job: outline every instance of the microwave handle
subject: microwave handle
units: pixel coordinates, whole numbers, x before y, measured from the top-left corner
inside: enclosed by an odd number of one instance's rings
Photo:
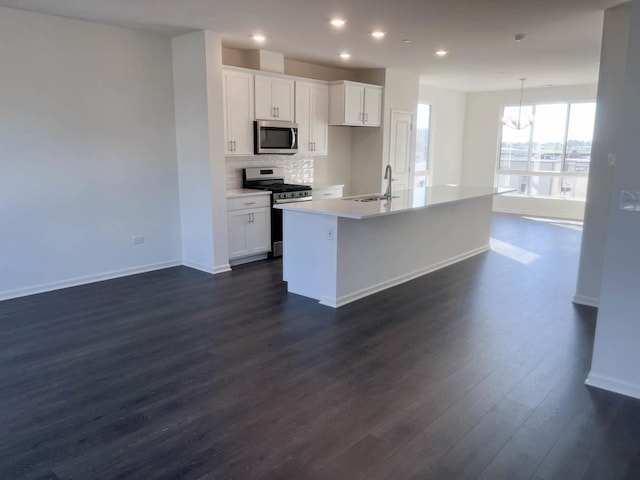
[[[291,136],[292,140],[291,145],[291,149],[294,149],[296,142],[296,135],[295,128],[291,128]]]

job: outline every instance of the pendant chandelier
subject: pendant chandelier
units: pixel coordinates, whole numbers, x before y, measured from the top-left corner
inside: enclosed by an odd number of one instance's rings
[[[521,130],[526,128],[532,125],[534,121],[534,117],[532,114],[528,115],[526,119],[522,119],[522,111],[523,97],[524,83],[527,78],[520,78],[521,84],[520,100],[518,114],[519,115],[505,116],[502,118],[502,122],[504,125],[517,130]]]

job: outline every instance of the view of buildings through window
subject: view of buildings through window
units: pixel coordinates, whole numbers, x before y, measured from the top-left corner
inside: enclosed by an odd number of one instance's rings
[[[416,144],[414,171],[414,188],[425,187],[427,182],[427,174],[429,166],[430,142],[431,106],[428,104],[419,104],[417,113]]]
[[[516,130],[506,126],[502,127],[497,177],[497,186],[517,188],[516,194],[537,197],[585,199],[588,179],[596,107],[595,103],[559,103],[555,104],[522,105],[522,118],[527,118],[531,113],[534,117],[533,125],[521,130]],[[518,115],[518,106],[506,106],[503,111],[504,116]]]

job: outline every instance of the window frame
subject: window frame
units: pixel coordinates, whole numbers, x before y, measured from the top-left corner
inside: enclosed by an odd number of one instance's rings
[[[593,104],[597,110],[597,105],[596,100],[577,100],[575,101],[551,101],[535,103],[523,103],[522,107],[532,107],[532,113],[535,119],[537,107],[548,105],[567,105],[567,113],[563,141],[561,171],[543,171],[533,170],[531,166],[532,162],[533,144],[535,125],[535,120],[530,129],[529,136],[529,143],[526,170],[504,169],[500,169],[502,151],[503,137],[505,126],[499,120],[499,129],[497,155],[496,170],[494,185],[498,187],[500,175],[518,175],[522,177],[526,177],[526,193],[520,193],[519,188],[514,192],[511,192],[507,195],[536,199],[547,199],[577,201],[585,202],[587,198],[569,198],[562,196],[553,196],[531,195],[531,177],[564,177],[589,178],[589,171],[585,172],[575,172],[565,171],[568,139],[571,114],[574,105],[579,104]],[[506,108],[520,106],[517,104],[502,104],[500,110],[501,114],[500,119],[504,114]],[[593,144],[593,134],[591,140]]]
[[[424,105],[428,107],[429,111],[429,125],[426,146],[427,144],[426,169],[424,170],[417,170],[416,165],[416,154],[414,151],[414,160],[412,166],[412,176],[411,183],[415,185],[415,178],[418,176],[425,176],[425,186],[430,185],[431,181],[432,151],[432,145],[431,141],[433,136],[433,103],[424,101],[419,101],[417,105],[414,135],[417,145],[418,127],[418,113],[420,105]]]

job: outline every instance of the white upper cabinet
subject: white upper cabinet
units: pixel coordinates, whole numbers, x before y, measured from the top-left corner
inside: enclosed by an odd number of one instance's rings
[[[258,120],[271,120],[294,121],[294,80],[290,79],[265,76],[255,75],[255,118]]]
[[[229,71],[223,71],[224,128],[225,136],[225,155],[249,155],[253,154],[254,85],[253,75],[241,72]]]
[[[368,126],[379,126],[381,122],[382,96],[383,88],[379,86],[348,81],[332,82],[330,89],[329,120],[329,125]]]
[[[298,151],[301,153],[307,153],[317,155],[327,155],[328,147],[328,113],[329,89],[326,85],[309,82],[296,81],[295,110],[296,111],[295,120],[298,125]]]

